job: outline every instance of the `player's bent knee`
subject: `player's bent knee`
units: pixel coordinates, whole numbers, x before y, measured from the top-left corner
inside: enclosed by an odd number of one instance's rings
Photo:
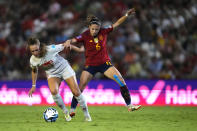
[[[82,92],[84,88],[82,87],[84,86],[79,85],[79,88],[81,92]]]
[[[79,91],[75,91],[77,92],[73,92],[73,95],[76,97],[80,96],[81,92]]]
[[[79,88],[81,91],[81,92],[86,88],[84,87],[88,84],[85,83],[83,83],[81,84],[80,82]]]
[[[56,90],[51,90],[51,94],[54,95],[55,95],[59,92]]]

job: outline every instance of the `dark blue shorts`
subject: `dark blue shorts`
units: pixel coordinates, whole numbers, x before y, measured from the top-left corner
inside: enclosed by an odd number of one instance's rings
[[[96,66],[87,66],[83,69],[86,71],[93,75],[94,75],[98,72],[103,73],[109,68],[113,66],[112,65],[111,62],[105,62],[104,64]]]

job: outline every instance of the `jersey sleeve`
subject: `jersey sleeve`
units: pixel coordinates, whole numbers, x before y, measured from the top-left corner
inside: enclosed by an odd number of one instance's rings
[[[76,42],[83,42],[84,40],[84,36],[85,35],[81,34],[78,36],[74,38],[78,41]]]
[[[113,31],[113,26],[111,25],[107,26],[105,26],[103,30],[105,34],[106,33],[107,34]]]
[[[60,52],[64,49],[64,45],[62,44],[55,45],[53,44],[48,46],[48,50],[52,52]]]
[[[37,67],[38,67],[38,66],[40,62],[40,60],[35,58],[34,56],[31,56],[30,61],[30,67],[33,69]]]
[[[34,66],[34,65],[30,63],[30,67],[33,69],[34,69],[38,66]]]

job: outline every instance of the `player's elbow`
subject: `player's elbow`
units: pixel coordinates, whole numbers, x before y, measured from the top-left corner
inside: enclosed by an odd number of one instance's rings
[[[113,30],[114,29],[120,25],[116,23],[111,26],[113,26]]]
[[[84,46],[80,47],[79,53],[80,52],[81,53],[85,52],[85,49]]]
[[[32,68],[32,72],[35,73],[39,72],[38,71],[38,68],[36,67],[34,68]]]

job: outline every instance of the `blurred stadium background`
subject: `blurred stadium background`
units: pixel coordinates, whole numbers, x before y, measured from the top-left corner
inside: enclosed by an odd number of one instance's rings
[[[136,16],[129,19],[116,30],[109,35],[108,44],[109,53],[113,63],[119,70],[125,78],[140,79],[197,79],[197,29],[197,2],[194,0],[124,0],[121,1],[117,0],[99,0],[101,1],[75,0],[19,0],[15,1],[9,0],[0,0],[0,79],[3,80],[30,79],[29,56],[31,55],[26,52],[26,41],[28,37],[33,35],[38,37],[43,43],[59,43],[67,39],[80,34],[84,30],[86,17],[89,13],[94,14],[103,21],[103,26],[108,25],[115,21],[124,14],[127,9],[132,7],[136,7]],[[68,59],[79,76],[83,66],[83,54],[72,53],[67,57]],[[39,77],[45,79],[44,73],[40,73]],[[97,78],[102,77],[97,74]]]
[[[128,8],[136,8],[136,16],[129,19],[109,35],[108,40],[108,49],[113,65],[116,66],[126,80],[132,95],[132,102],[136,104],[140,104],[148,106],[158,105],[167,106],[171,105],[176,106],[194,106],[192,107],[175,107],[171,108],[165,107],[145,107],[144,111],[129,115],[124,111],[122,115],[128,118],[126,123],[120,123],[126,119],[120,119],[119,123],[114,124],[115,128],[111,128],[109,122],[115,119],[110,107],[90,107],[90,111],[94,114],[95,122],[80,128],[82,130],[88,127],[94,127],[93,130],[97,130],[99,125],[101,125],[100,130],[128,130],[132,129],[137,130],[192,130],[196,128],[194,121],[196,121],[197,91],[197,0],[98,0],[6,0],[0,0],[0,113],[3,117],[0,121],[0,125],[4,125],[0,129],[5,130],[23,130],[27,129],[31,130],[31,127],[37,126],[37,130],[45,130],[43,121],[34,116],[29,116],[29,111],[34,112],[38,117],[45,107],[12,107],[13,110],[9,107],[1,105],[54,105],[48,89],[44,71],[40,70],[37,84],[39,88],[32,99],[28,98],[27,93],[31,86],[31,76],[29,62],[30,55],[26,48],[26,41],[28,37],[35,36],[39,38],[41,42],[49,44],[62,42],[85,31],[85,19],[88,14],[93,14],[102,20],[102,26],[110,25],[123,15]],[[84,93],[86,95],[89,105],[125,105],[120,95],[119,88],[114,82],[107,80],[103,75],[97,74]],[[84,55],[79,53],[65,51],[60,54],[69,61],[79,78],[84,64]],[[63,82],[60,89],[60,92],[66,104],[70,103],[72,95],[64,82]],[[28,127],[15,128],[18,120],[23,122],[18,124],[30,123],[34,122]],[[14,116],[16,112],[27,115],[22,121],[18,114],[16,120]],[[71,126],[67,125],[72,130],[73,126],[76,130],[80,129],[73,122]],[[116,115],[122,111],[121,107],[116,107],[115,110]],[[103,118],[98,114],[102,114],[101,109],[107,112]],[[132,122],[135,128],[129,123],[129,117],[133,117]],[[56,126],[61,130],[61,126],[53,125],[51,129],[56,130]],[[104,125],[100,120],[105,121]],[[34,119],[29,121],[29,117]],[[64,124],[62,119],[60,124]],[[41,121],[41,125],[37,124]],[[104,98],[103,93],[106,93]],[[3,113],[7,111],[6,115]],[[9,126],[10,122],[12,126]]]

